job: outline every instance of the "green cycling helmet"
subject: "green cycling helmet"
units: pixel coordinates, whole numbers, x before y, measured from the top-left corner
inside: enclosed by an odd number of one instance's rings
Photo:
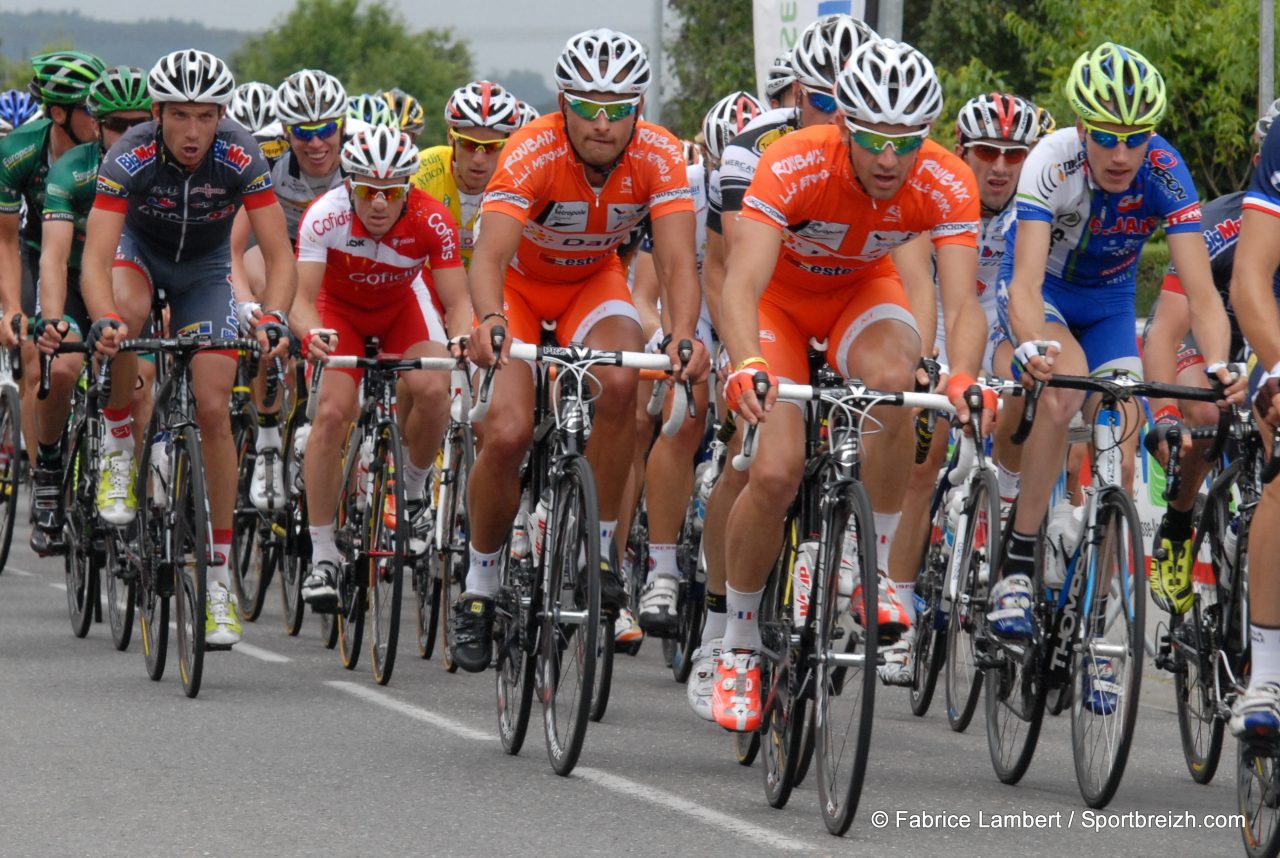
[[[93,118],[100,118],[115,112],[144,110],[150,111],[152,102],[147,85],[147,72],[138,68],[127,66],[117,66],[106,70],[97,81],[90,85],[88,92],[88,109]]]
[[[1107,42],[1079,56],[1072,68],[1066,88],[1066,95],[1074,111],[1086,122],[1107,122],[1130,126],[1154,126],[1161,120],[1167,107],[1165,84],[1159,71],[1141,54],[1123,46]]]
[[[40,54],[30,59],[34,74],[28,88],[34,96],[46,104],[72,105],[84,102],[90,85],[106,70],[103,61],[94,55],[80,51],[66,50]]]

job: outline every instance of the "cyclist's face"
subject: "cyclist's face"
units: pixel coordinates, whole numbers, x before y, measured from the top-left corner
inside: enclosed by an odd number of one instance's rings
[[[970,140],[966,146],[957,145],[955,152],[971,167],[977,181],[982,207],[992,211],[998,211],[1004,208],[1016,191],[1027,148],[1019,147],[1014,150],[1016,163],[1011,163],[1007,155],[1001,153],[993,160],[987,160],[991,155],[1010,146],[1009,141],[991,140]]]
[[[315,134],[308,141],[289,133],[289,145],[302,173],[312,177],[327,176],[335,172],[339,166],[340,152],[343,141],[342,127],[338,131],[323,139]]]
[[[62,111],[64,116],[69,119],[70,131],[77,143],[83,143],[98,139],[98,131],[97,124],[91,117],[85,105],[67,106],[58,105],[50,107],[50,111]],[[52,117],[57,121],[58,117],[56,114]]]
[[[110,114],[110,120],[123,120],[131,123],[145,121],[151,118],[150,113],[144,110],[137,110],[133,111],[123,111]],[[108,149],[112,146],[124,135],[125,131],[113,131],[104,122],[101,126],[101,139],[104,149]]]
[[[800,122],[802,127],[809,127],[839,123],[841,114],[838,108],[829,113],[825,113],[814,107],[805,89],[800,83],[796,82],[792,85],[791,92],[792,106],[798,106],[800,113]]]
[[[857,178],[868,195],[877,200],[888,200],[896,195],[914,168],[919,148],[899,156],[892,146],[886,146],[878,153],[870,151],[853,140],[847,128],[842,128],[842,133],[850,151],[851,164]],[[913,127],[883,123],[858,123],[866,130],[884,134],[899,134],[917,130]]]
[[[612,123],[601,110],[593,120],[584,119],[567,106],[563,94],[559,98],[561,110],[566,120],[566,132],[570,141],[585,163],[594,167],[609,167],[619,159],[631,138],[644,105],[643,98],[632,114]],[[633,96],[611,93],[596,93],[574,90],[573,95],[601,103],[630,100]]]
[[[1077,121],[1077,130],[1086,148],[1087,161],[1092,178],[1102,190],[1112,193],[1123,192],[1131,185],[1146,156],[1149,140],[1134,148],[1130,148],[1126,142],[1118,142],[1113,148],[1106,148],[1097,143],[1086,130],[1081,122]],[[1124,134],[1142,129],[1138,127],[1104,122],[1095,124],[1101,130]]]
[[[394,201],[388,201],[382,194],[375,194],[367,200],[361,194],[351,193],[355,213],[369,234],[375,238],[380,238],[388,232],[402,213],[406,200],[404,196]],[[363,185],[386,187],[404,187],[405,179],[379,179],[360,176],[357,180]],[[352,191],[351,180],[347,180],[348,192]]]
[[[486,147],[484,152],[477,151],[480,147],[471,144],[466,140],[459,140],[451,136],[450,140],[452,145],[455,168],[454,176],[460,190],[465,193],[474,194],[481,193],[492,176],[501,158],[502,149],[494,147]],[[460,129],[460,133],[473,140],[480,141],[502,140],[509,134],[492,128],[478,127]]]
[[[161,103],[153,106],[153,112],[160,124],[164,144],[182,166],[190,170],[195,169],[202,162],[212,146],[216,135],[218,124],[223,115],[223,109],[216,104],[193,103]]]

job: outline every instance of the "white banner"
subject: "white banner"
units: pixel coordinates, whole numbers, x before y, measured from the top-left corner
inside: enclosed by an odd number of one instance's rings
[[[865,20],[874,28],[877,0],[753,0],[753,32],[758,91],[762,100],[765,100],[765,86],[769,69],[778,55],[794,47],[800,34],[809,23],[822,16],[841,13]],[[871,14],[868,18],[868,7]]]

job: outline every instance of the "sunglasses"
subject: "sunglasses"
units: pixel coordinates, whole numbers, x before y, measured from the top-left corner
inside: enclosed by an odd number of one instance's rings
[[[833,95],[806,88],[804,88],[805,97],[812,108],[824,114],[833,114],[837,108],[836,100]]]
[[[342,125],[342,119],[335,119],[327,122],[302,125],[295,125],[289,126],[289,133],[298,140],[308,142],[317,138],[325,141],[339,131]]]
[[[151,117],[132,118],[122,117],[110,116],[100,121],[101,125],[107,130],[118,134],[122,134],[139,124],[149,121]]]
[[[979,160],[989,163],[995,163],[1002,155],[1010,166],[1022,163],[1028,155],[1029,149],[1024,146],[1014,146],[1004,147],[979,143],[964,144],[964,148],[976,156]]]
[[[409,183],[391,186],[381,186],[352,181],[351,185],[353,193],[362,200],[371,201],[380,197],[388,203],[398,202],[408,194],[410,187]]]
[[[602,112],[609,122],[617,122],[630,116],[639,109],[640,97],[607,102],[601,102],[565,93],[564,97],[566,103],[573,112],[582,118],[594,122]]]
[[[851,122],[845,122],[854,141],[862,148],[877,155],[882,153],[886,147],[891,147],[896,155],[902,156],[913,152],[920,148],[928,135],[928,128],[914,132],[898,134],[888,134],[871,131]]]
[[[449,133],[452,139],[460,145],[466,152],[484,154],[490,151],[501,151],[509,138],[504,137],[491,140],[479,140],[465,135],[451,129]]]
[[[1126,133],[1121,133],[1105,130],[1082,122],[1094,142],[1101,147],[1108,149],[1114,148],[1122,141],[1129,149],[1135,149],[1145,144],[1154,133],[1154,128],[1150,127]]]

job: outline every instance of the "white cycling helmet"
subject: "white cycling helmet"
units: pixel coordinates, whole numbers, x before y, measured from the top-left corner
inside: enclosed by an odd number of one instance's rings
[[[765,85],[766,96],[771,99],[779,99],[796,80],[792,62],[792,51],[785,51],[776,57],[768,72]]]
[[[716,103],[705,116],[702,125],[702,134],[705,146],[713,162],[719,162],[725,147],[754,118],[764,112],[766,108],[753,96],[744,91],[738,91],[726,96]]]
[[[344,117],[347,111],[347,94],[341,82],[334,76],[321,70],[303,69],[288,76],[275,91],[275,110],[281,122],[287,126],[314,123]]]
[[[837,103],[847,122],[882,123],[907,126],[930,125],[942,110],[942,89],[932,63],[919,51],[910,45],[886,39],[868,42],[858,49],[837,77],[835,95]]]
[[[379,179],[408,178],[414,175],[419,167],[419,151],[407,134],[387,125],[375,125],[359,130],[344,145],[341,154],[341,167],[347,174]]]
[[[520,101],[501,85],[485,80],[471,82],[455,90],[447,101],[444,112],[445,123],[451,128],[459,129],[474,128],[490,128],[507,133],[516,130],[522,123]]]
[[[1256,133],[1259,138],[1265,138],[1276,118],[1280,113],[1280,99],[1276,99],[1258,119],[1256,125]]]
[[[523,127],[538,118],[541,114],[533,106],[526,102],[521,101],[519,105],[519,116],[518,127]]]
[[[275,120],[274,105],[275,90],[268,84],[254,81],[242,84],[236,88],[231,102],[228,108],[228,116],[252,133],[257,133]]]
[[[1041,132],[1038,111],[1032,103],[1018,96],[1006,93],[994,92],[979,95],[966,102],[959,112],[956,129],[958,141],[962,144],[974,140],[987,140],[1004,141],[1030,147],[1039,137]]]
[[[791,53],[791,66],[795,79],[805,86],[829,92],[834,88],[836,75],[847,63],[856,50],[868,42],[879,40],[878,34],[862,21],[845,14],[832,14],[818,19],[805,28]]]
[[[651,81],[651,70],[644,49],[638,41],[628,35],[604,28],[581,32],[570,38],[556,64],[555,77],[559,90],[577,90],[595,93],[611,93],[627,95],[644,95]]]
[[[193,49],[174,51],[162,57],[151,70],[148,77],[148,89],[154,102],[211,103],[226,107],[233,100],[236,84],[230,69],[224,61],[209,53]]]

